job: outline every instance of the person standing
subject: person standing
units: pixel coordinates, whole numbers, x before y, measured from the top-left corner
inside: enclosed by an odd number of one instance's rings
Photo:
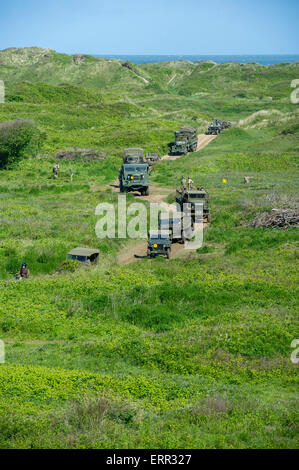
[[[59,169],[59,165],[60,164],[56,163],[53,168],[53,171],[54,179],[57,179],[58,177]]]
[[[188,178],[188,190],[192,190],[193,185],[193,181],[190,177],[189,175]]]

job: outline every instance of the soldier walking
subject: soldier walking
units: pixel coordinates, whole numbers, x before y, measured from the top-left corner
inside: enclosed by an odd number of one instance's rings
[[[184,176],[182,176],[181,181],[181,187],[182,189],[185,188],[186,184],[186,181]]]
[[[53,168],[53,173],[54,179],[57,179],[58,177],[59,169],[59,165],[60,164],[56,163]]]

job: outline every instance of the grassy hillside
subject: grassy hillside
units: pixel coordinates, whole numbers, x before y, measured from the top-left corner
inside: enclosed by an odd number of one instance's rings
[[[0,448],[7,448],[212,448],[298,448],[298,365],[291,363],[291,341],[298,336],[298,230],[294,228],[252,228],[252,221],[258,215],[273,208],[298,208],[298,115],[295,105],[289,104],[289,78],[299,65],[264,67],[248,64],[251,75],[241,73],[242,65],[174,63],[148,64],[138,67],[141,75],[151,81],[151,85],[131,76],[131,72],[108,61],[86,58],[86,63],[75,63],[72,57],[44,49],[0,51],[0,76],[16,77],[7,83],[7,103],[0,105],[0,122],[18,118],[32,118],[44,133],[44,144],[38,159],[32,155],[9,169],[0,171],[0,337],[6,345],[6,363],[0,365]],[[143,146],[146,150],[166,152],[174,130],[182,124],[190,124],[203,131],[215,112],[235,125],[222,133],[204,149],[174,161],[162,161],[156,167],[151,182],[169,190],[166,200],[171,203],[182,175],[191,176],[196,185],[203,185],[209,192],[212,222],[205,230],[203,248],[176,259],[142,259],[125,266],[118,265],[116,255],[129,245],[123,240],[98,240],[95,233],[95,207],[101,202],[117,203],[117,196],[109,185],[116,179],[124,146]],[[103,150],[108,157],[101,161],[60,161],[61,172],[58,181],[52,179],[53,151],[75,147]],[[77,245],[99,247],[101,264],[91,269],[63,264],[66,252]],[[29,281],[13,282],[13,275],[23,260],[28,261],[32,276]],[[102,62],[125,75],[117,78],[111,71],[111,88],[99,68]],[[244,175],[253,177],[250,185],[243,184]],[[273,100],[260,95],[265,88]],[[229,73],[235,77],[230,87],[227,78]],[[75,172],[72,184],[69,177],[71,166]],[[77,78],[71,70],[80,66]],[[247,95],[233,97],[236,90]],[[122,88],[129,76],[131,85]],[[76,80],[82,74],[84,84]],[[176,77],[164,88],[175,72]],[[130,194],[128,204],[136,199]]]

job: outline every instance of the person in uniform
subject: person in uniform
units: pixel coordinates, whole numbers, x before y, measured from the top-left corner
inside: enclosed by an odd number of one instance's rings
[[[30,276],[30,272],[27,266],[27,263],[22,263],[22,264],[21,268],[19,272],[19,276],[23,279],[26,278],[27,280]]]
[[[193,185],[193,181],[190,177],[189,175],[188,178],[188,190],[192,190]]]

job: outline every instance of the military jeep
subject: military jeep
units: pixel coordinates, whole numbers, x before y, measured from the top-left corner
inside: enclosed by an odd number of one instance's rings
[[[99,250],[95,249],[77,247],[69,252],[66,257],[66,259],[70,259],[78,261],[86,265],[97,264],[99,259]]]
[[[185,217],[179,214],[172,215],[164,212],[161,212],[159,216],[159,229],[164,231],[168,231],[169,235],[169,238],[173,244],[175,242],[183,243],[187,240],[191,240],[194,224],[192,218]]]
[[[183,127],[175,132],[175,143],[171,147],[171,155],[185,155],[189,152],[194,152],[197,148],[198,142],[197,129],[190,127]]]
[[[126,148],[125,150],[124,148],[123,159],[123,163],[132,163],[130,164],[137,163],[146,163],[146,160],[144,156],[144,152],[143,149],[139,148]]]
[[[139,191],[143,195],[149,195],[149,178],[150,168],[148,163],[136,164],[123,164],[120,170],[119,177],[119,182],[120,192],[132,192]]]
[[[191,216],[193,222],[198,222],[198,214],[196,214],[196,204],[203,204],[203,218],[206,222],[210,222],[210,213],[208,197],[208,193],[202,188],[199,188],[195,190],[176,190],[176,201],[182,211],[187,210],[187,215]],[[184,204],[188,204],[189,205],[184,207]]]
[[[147,255],[150,259],[159,255],[164,255],[168,260],[171,255],[171,241],[169,237],[169,230],[151,230],[148,234],[148,240]]]
[[[208,135],[218,135],[222,130],[224,128],[222,124],[223,124],[222,122],[216,119],[209,125],[208,130],[206,133]]]

